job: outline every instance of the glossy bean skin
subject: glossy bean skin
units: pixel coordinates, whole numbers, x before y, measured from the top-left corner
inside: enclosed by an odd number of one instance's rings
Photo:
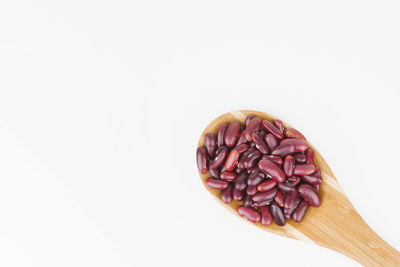
[[[306,163],[307,159],[306,155],[302,153],[295,153],[293,154],[295,159],[296,163]]]
[[[235,147],[234,149],[237,151],[238,151],[239,154],[243,154],[245,152],[249,149],[249,145],[245,143],[241,144]]]
[[[219,179],[220,174],[220,170],[218,168],[216,169],[211,169],[210,167],[209,171],[212,177],[218,179]]]
[[[287,138],[302,139],[306,140],[306,139],[303,134],[302,134],[297,130],[293,128],[287,128],[286,130],[285,128],[284,134]]]
[[[271,179],[269,179],[257,185],[257,191],[261,192],[265,192],[274,188],[277,184],[277,182]]]
[[[285,197],[284,208],[289,210],[293,208],[297,199],[297,190],[295,189],[291,192],[286,194]]]
[[[308,204],[313,207],[319,207],[321,204],[321,200],[319,195],[318,192],[315,187],[312,186],[307,184],[304,184],[299,186],[298,191],[299,193]]]
[[[293,216],[294,221],[299,222],[301,222],[303,220],[304,216],[308,209],[309,205],[307,202],[303,201],[299,203],[299,204],[294,212],[292,218]]]
[[[294,175],[292,176],[287,178],[288,181],[295,186],[297,186],[301,181],[300,177],[298,176],[294,176]]]
[[[282,157],[284,157],[289,154],[293,153],[295,150],[295,149],[294,145],[288,144],[282,144],[278,146],[274,148],[275,149],[271,151],[271,154],[274,155]]]
[[[246,189],[246,194],[250,196],[254,196],[257,192],[256,186],[248,186]]]
[[[314,151],[310,148],[309,148],[305,151],[306,159],[306,163],[308,164],[312,164],[316,163],[313,161],[315,161],[314,156]]]
[[[263,154],[268,154],[269,152],[268,146],[267,145],[259,135],[255,133],[253,133],[251,137],[252,139],[252,140],[256,146],[257,149]]]
[[[293,152],[304,152],[308,147],[307,142],[305,140],[301,139],[287,138],[289,139],[285,139],[280,142],[281,145],[288,144],[294,145],[295,147],[295,151]]]
[[[238,138],[236,145],[237,146],[242,145],[240,144],[245,144],[247,141],[245,138],[244,132],[241,132]]]
[[[205,135],[204,144],[205,147],[209,156],[210,157],[214,157],[217,147],[217,139],[215,135],[211,133],[209,133]]]
[[[198,169],[201,174],[203,174],[207,173],[207,152],[205,148],[206,147],[200,147],[197,149],[196,156]]]
[[[226,147],[222,146],[220,147],[219,147],[216,153],[217,153],[215,158],[213,159],[215,160],[210,161],[210,169],[214,169],[218,168],[223,164],[228,153],[228,149]]]
[[[252,201],[252,197],[251,196],[246,194],[244,197],[243,204],[243,206],[247,207],[251,207],[253,203]]]
[[[221,199],[224,203],[228,204],[232,202],[233,195],[232,197],[233,185],[231,184],[229,184],[227,188],[221,191]]]
[[[235,199],[237,201],[242,201],[244,196],[244,195],[243,191],[236,189],[236,187],[233,188],[232,196],[233,194],[233,199]]]
[[[254,118],[256,117],[253,115],[248,115],[246,118],[244,123],[245,127],[247,127],[250,121]]]
[[[294,174],[297,175],[310,175],[314,173],[315,171],[315,166],[312,164],[296,164],[294,171]]]
[[[260,214],[255,209],[248,207],[243,206],[239,206],[237,210],[239,215],[244,218],[252,222],[259,222],[261,218]]]
[[[241,172],[243,173],[240,173],[235,181],[235,188],[238,190],[242,191],[246,189],[247,184],[247,180],[248,174],[245,172]]]
[[[260,171],[257,167],[253,172],[250,173],[247,180],[247,184],[250,186],[257,186],[265,177],[266,176],[262,173]]]
[[[208,178],[206,181],[207,186],[213,189],[217,189],[221,190],[226,189],[229,185],[228,181],[218,180],[214,178]]]
[[[283,167],[285,173],[287,177],[289,177],[293,175],[293,173],[295,165],[295,158],[293,156],[289,155],[287,155],[284,160]]]
[[[264,155],[263,154],[262,159],[268,159],[279,165],[282,165],[283,163],[283,159],[281,157],[273,155]]]
[[[251,141],[252,139],[252,134],[258,132],[261,125],[261,121],[263,121],[259,118],[253,118],[248,124],[246,127],[245,131],[244,129],[245,134],[244,134],[247,141]]]
[[[233,183],[236,179],[238,175],[236,174],[238,173],[225,171],[220,173],[220,179],[222,180],[229,181],[233,181]]]
[[[284,208],[284,215],[286,219],[290,219],[291,217],[291,216],[297,207],[300,202],[301,202],[300,198],[297,198],[294,205],[293,205],[291,209],[288,209]]]
[[[274,123],[278,130],[282,133],[284,133],[284,128],[283,124],[281,120],[274,120]]]
[[[274,198],[275,202],[281,207],[285,206],[284,205],[284,197],[283,193],[279,190],[278,189],[277,193]]]
[[[235,146],[236,143],[240,133],[241,127],[240,123],[238,121],[234,121],[229,124],[224,136],[224,140],[225,144],[227,147],[231,147]]]
[[[262,154],[257,150],[253,151],[255,152],[250,153],[246,159],[244,161],[244,165],[246,169],[249,169],[254,167],[255,165],[256,167],[257,162],[262,156]]]
[[[284,193],[287,194],[285,193],[289,193],[291,192],[295,189],[294,185],[288,182],[284,183],[282,183],[278,184],[278,189]]]
[[[277,225],[281,226],[285,225],[286,221],[281,209],[276,203],[272,203],[270,206],[270,212]]]
[[[260,130],[257,134],[260,136],[263,141],[264,141],[264,138],[267,133],[266,131],[262,130]]]
[[[272,201],[275,196],[278,190],[277,191],[276,187],[265,192],[258,192],[252,196],[253,203],[254,202],[259,202]]]
[[[264,140],[265,142],[268,146],[271,151],[277,146],[278,146],[279,142],[277,138],[272,134],[267,134],[264,136]]]
[[[225,161],[225,169],[230,172],[234,170],[239,159],[240,154],[239,153],[236,149],[232,149],[228,155]]]
[[[310,175],[303,175],[305,176],[301,176],[301,180],[303,180],[303,181],[313,185],[318,185],[322,183],[322,178],[318,176]]]
[[[268,206],[261,206],[259,209],[261,216],[261,224],[262,224],[266,226],[272,225],[271,224],[273,220],[272,216],[269,210]]]
[[[265,174],[268,175],[274,180],[279,183],[283,183],[284,182],[286,177],[284,171],[276,164],[270,160],[266,159],[265,159],[258,161],[258,166],[261,171]]]
[[[283,133],[281,132],[280,131],[274,124],[267,120],[263,120],[262,122],[262,126],[269,132],[274,135],[277,139],[282,140],[284,137]]]
[[[217,146],[219,147],[224,145],[224,137],[226,130],[228,126],[226,123],[222,123],[224,124],[221,124],[218,130],[217,137]]]

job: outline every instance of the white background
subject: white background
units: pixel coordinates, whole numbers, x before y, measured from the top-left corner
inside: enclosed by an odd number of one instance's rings
[[[400,94],[400,4],[396,1],[84,1],[4,0],[0,2],[0,266],[268,266],[273,263],[285,266],[361,266],[354,261],[327,249],[262,232],[232,215],[216,202],[203,187],[198,176],[195,161],[195,149],[200,134],[209,122],[220,114],[237,109],[254,109],[274,114],[302,131],[326,159],[352,203],[371,227],[392,246],[400,250],[399,206]]]

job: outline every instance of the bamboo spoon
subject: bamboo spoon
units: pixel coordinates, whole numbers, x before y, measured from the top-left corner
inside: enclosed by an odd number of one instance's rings
[[[261,229],[270,232],[295,239],[314,243],[332,249],[353,259],[365,266],[400,266],[400,253],[383,240],[367,225],[354,208],[344,193],[328,165],[316,149],[309,144],[315,152],[315,163],[320,169],[322,174],[323,180],[320,190],[320,194],[322,203],[319,208],[310,208],[301,223],[297,223],[292,220],[287,221],[285,227],[278,226],[274,223],[269,226],[264,226],[259,222],[254,224]],[[237,120],[243,123],[246,117],[251,114],[264,119],[273,120],[278,118],[262,112],[245,110],[241,110],[224,114],[212,121],[203,132],[197,146],[204,146],[204,135],[207,133],[217,133],[219,126],[223,123],[228,123]],[[211,176],[208,173],[200,175],[202,181],[207,190],[223,205],[230,210],[237,214],[237,208],[241,203],[234,200],[229,204],[223,203],[220,199],[220,191],[206,187],[205,180]],[[289,125],[283,122],[285,127],[290,127]]]

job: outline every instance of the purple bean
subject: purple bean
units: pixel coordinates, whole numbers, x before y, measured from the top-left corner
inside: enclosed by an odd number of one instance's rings
[[[217,149],[216,156],[214,159],[215,160],[210,161],[210,169],[214,169],[218,168],[223,164],[228,153],[228,149],[226,147],[222,146]]]
[[[291,192],[286,193],[285,197],[284,208],[289,210],[293,208],[297,199],[297,190],[295,189]]]
[[[248,115],[246,118],[244,123],[245,127],[247,127],[250,121],[254,118],[256,117],[253,115]]]
[[[238,138],[236,145],[237,146],[242,145],[240,144],[245,144],[247,141],[245,138],[244,132],[241,132]]]
[[[315,171],[315,166],[312,164],[298,164],[295,166],[294,173],[296,175],[310,175],[314,173]]]
[[[295,149],[294,145],[288,144],[282,144],[274,148],[274,150],[272,150],[271,154],[274,155],[282,157],[284,157],[289,154],[293,153],[295,150]]]
[[[280,131],[274,124],[267,120],[263,120],[262,122],[262,126],[269,132],[275,136],[276,138],[280,140],[284,138],[284,136],[282,132],[280,132]]]
[[[282,183],[278,184],[278,189],[285,193],[289,193],[293,191],[295,188],[296,187],[292,184],[287,182],[286,183]]]
[[[245,152],[249,149],[249,145],[245,143],[244,143],[242,144],[241,144],[235,147],[234,150],[238,151],[239,154],[241,154]]]
[[[294,176],[294,175],[292,176],[287,178],[288,181],[295,186],[297,186],[301,181],[301,180],[298,176]]]
[[[314,151],[310,148],[309,148],[305,151],[306,159],[306,163],[309,164],[314,164]]]
[[[257,185],[257,191],[261,192],[265,192],[273,188],[277,185],[277,182],[271,179],[269,179]]]
[[[199,147],[197,150],[196,154],[197,162],[198,169],[201,174],[203,174],[207,173],[207,156],[205,147]]]
[[[285,178],[286,178],[285,174],[281,168],[273,162],[272,161],[267,159],[262,159],[264,160],[260,160],[258,164],[259,169],[264,173],[268,175],[277,182],[280,183],[284,182]]]
[[[284,133],[284,128],[283,124],[281,120],[275,120],[274,123],[275,125],[282,134]]]
[[[243,199],[244,194],[243,191],[236,189],[236,187],[233,188],[233,194],[232,192],[233,198],[237,201],[242,201]]]
[[[258,160],[262,157],[261,153],[257,150],[255,150],[255,151],[248,155],[249,156],[245,159],[244,164],[245,168],[247,169],[254,168],[252,167],[256,166]]]
[[[229,184],[227,181],[219,180],[212,178],[208,178],[206,181],[207,186],[214,189],[218,189],[222,190],[227,188]]]
[[[279,190],[278,189],[277,193],[274,198],[275,202],[281,207],[285,206],[284,205],[284,197],[283,193]]]
[[[224,124],[221,124],[218,130],[217,139],[217,146],[219,147],[224,145],[224,137],[226,130],[228,126],[226,123],[222,123]]]
[[[255,133],[253,133],[251,137],[252,139],[252,140],[256,146],[257,149],[263,154],[268,154],[269,152],[268,146],[267,145],[260,136]]]
[[[245,218],[250,221],[253,222],[259,222],[261,218],[260,214],[255,209],[248,207],[243,206],[239,206],[237,209],[238,213],[241,217]]]
[[[293,155],[295,159],[296,163],[306,163],[307,159],[306,155],[303,153],[294,153]]]
[[[238,173],[225,171],[220,173],[220,178],[221,180],[230,181],[235,181],[238,175],[236,174]]]
[[[297,207],[293,214],[293,217],[294,221],[299,222],[301,222],[304,217],[305,213],[306,213],[309,206],[308,202],[302,201]]]
[[[288,138],[289,139],[285,139],[280,142],[281,145],[288,144],[294,145],[295,147],[295,151],[293,152],[304,152],[308,147],[307,148],[307,143],[306,141],[302,139],[298,139]]]
[[[224,141],[226,146],[228,147],[232,147],[236,144],[241,128],[240,122],[236,121],[232,122],[231,122],[226,130],[224,137]]]
[[[256,194],[257,192],[256,186],[248,186],[246,189],[246,194],[250,196],[252,196]]]
[[[239,159],[239,153],[236,149],[232,149],[228,155],[225,161],[225,167],[227,171],[232,171],[234,170]]]
[[[255,194],[252,196],[252,200],[255,202],[261,202],[273,200],[278,190],[277,191],[276,187],[265,192],[259,192]]]
[[[259,208],[261,215],[261,224],[262,224],[266,226],[270,225],[272,223],[273,219],[268,207],[269,206],[262,206]]]
[[[301,180],[303,180],[303,181],[313,185],[318,185],[322,183],[322,178],[317,176],[311,175],[303,175],[305,176],[301,176]]]
[[[228,204],[232,202],[232,194],[233,186],[231,183],[227,188],[221,191],[221,199],[224,203]]]
[[[294,205],[293,205],[291,209],[288,209],[284,208],[284,215],[286,219],[290,219],[290,218],[292,214],[295,210],[298,205],[301,201],[300,198],[297,198]]]
[[[246,189],[247,183],[247,178],[248,176],[246,172],[241,172],[243,173],[240,173],[235,181],[235,188],[241,191]]]
[[[285,129],[284,133],[287,138],[302,139],[306,140],[306,138],[297,130],[293,128],[288,128],[286,129]]]
[[[211,169],[210,167],[209,171],[212,177],[218,179],[219,179],[220,174],[220,170],[218,168],[216,169]]]
[[[243,206],[248,207],[250,207],[251,206],[253,202],[252,203],[252,198],[251,196],[246,194],[244,197],[243,204]]]
[[[266,176],[262,173],[260,171],[257,167],[252,173],[250,173],[247,179],[247,184],[250,186],[257,186],[265,177]]]
[[[217,140],[215,135],[211,133],[209,133],[205,135],[204,144],[205,147],[209,156],[209,157],[213,158],[215,155],[215,154],[217,147]]]
[[[293,173],[295,165],[295,160],[293,156],[289,155],[288,154],[285,158],[284,162],[283,167],[285,174],[289,177],[293,175]]]
[[[258,132],[261,124],[261,119],[259,118],[254,118],[253,120],[252,118],[246,127],[245,131],[244,129],[245,134],[244,134],[247,141],[252,141],[252,134]]]
[[[270,210],[271,214],[275,221],[277,225],[281,226],[285,225],[286,221],[281,209],[276,203],[272,203],[270,206]]]
[[[264,136],[264,140],[265,142],[268,146],[271,151],[277,146],[278,146],[279,142],[273,134],[268,134]]]
[[[304,184],[299,186],[298,191],[299,193],[308,204],[313,207],[319,207],[321,204],[321,200],[319,195],[318,192],[315,187],[312,186],[307,184]]]

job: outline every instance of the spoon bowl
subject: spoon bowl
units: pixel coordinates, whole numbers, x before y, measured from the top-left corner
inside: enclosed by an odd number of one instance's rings
[[[241,217],[237,213],[237,207],[243,204],[241,202],[233,200],[228,205],[221,201],[219,190],[209,188],[205,183],[205,180],[210,177],[209,173],[203,174],[199,173],[202,181],[207,190],[216,198],[219,203],[229,209],[240,218],[254,225],[263,230],[291,238],[312,243],[332,249],[353,259],[365,266],[400,266],[400,253],[379,237],[365,222],[354,208],[344,193],[328,165],[319,152],[307,141],[309,146],[314,150],[315,156],[315,165],[320,168],[323,179],[319,192],[322,204],[319,208],[310,208],[302,221],[298,224],[292,220],[288,220],[284,226],[279,226],[274,223],[269,226],[264,226],[259,222],[253,223]],[[254,115],[264,120],[276,120],[278,118],[263,112],[247,110],[240,110],[223,114],[211,122],[205,129],[202,134],[198,143],[198,147],[204,146],[204,135],[208,133],[217,134],[219,126],[223,123],[230,123],[237,120],[243,124],[248,115]],[[283,121],[282,121],[285,128],[292,127]]]

